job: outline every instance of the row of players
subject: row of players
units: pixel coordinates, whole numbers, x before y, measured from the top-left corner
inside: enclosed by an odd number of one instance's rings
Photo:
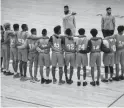
[[[14,77],[15,78],[17,78],[21,76],[20,80],[25,81],[27,80],[26,74],[27,70],[27,62],[29,59],[29,63],[30,81],[32,82],[39,81],[37,78],[37,73],[38,65],[40,66],[41,84],[45,83],[48,84],[52,82],[49,78],[50,70],[50,65],[52,65],[52,70],[53,83],[57,82],[55,71],[58,64],[59,68],[59,83],[60,85],[65,83],[62,79],[63,75],[63,69],[65,74],[66,84],[67,83],[72,85],[73,81],[72,79],[74,68],[76,65],[77,67],[77,75],[78,79],[77,84],[79,86],[81,85],[80,76],[81,65],[83,68],[83,86],[87,86],[86,77],[86,68],[88,65],[88,58],[87,53],[90,53],[90,57],[89,64],[91,68],[91,71],[92,81],[89,83],[94,86],[100,84],[99,80],[100,78],[101,57],[101,51],[103,51],[104,52],[103,57],[103,61],[105,68],[105,79],[102,79],[103,82],[106,82],[114,80],[118,81],[124,79],[124,38],[123,34],[124,30],[124,26],[118,26],[117,31],[118,29],[118,34],[116,35],[107,37],[104,39],[97,37],[98,32],[97,29],[91,29],[90,33],[91,33],[92,37],[89,41],[85,34],[85,30],[82,28],[78,30],[79,36],[72,36],[72,33],[70,29],[66,29],[65,34],[65,36],[60,35],[61,33],[61,26],[56,26],[54,29],[54,34],[49,38],[47,35],[47,30],[45,29],[42,30],[42,35],[41,37],[37,37],[37,30],[34,28],[31,29],[31,35],[28,34],[28,27],[26,24],[22,24],[22,29],[21,33],[19,30],[19,26],[20,25],[16,24],[13,25],[14,31],[10,31],[10,25],[11,24],[7,23],[4,25],[5,31],[1,33],[3,37],[2,40],[2,54],[4,65],[3,69],[1,70],[3,71],[5,75],[10,75],[14,74],[10,72],[8,68],[9,68],[9,54],[10,56],[13,61],[12,65],[15,72]],[[97,79],[95,82],[94,75],[94,69],[96,65],[97,67]],[[113,67],[115,63],[116,65],[116,76],[113,78]],[[46,79],[44,78],[43,73],[43,69],[44,65],[46,68]],[[68,78],[67,69],[70,63],[70,73]],[[119,76],[119,64],[121,64],[121,76]],[[18,63],[19,61],[20,76],[17,71],[18,67]],[[50,59],[50,49],[52,49],[52,56],[50,61]],[[34,77],[32,74],[32,69],[34,63]],[[108,80],[108,73],[110,70],[110,77]]]

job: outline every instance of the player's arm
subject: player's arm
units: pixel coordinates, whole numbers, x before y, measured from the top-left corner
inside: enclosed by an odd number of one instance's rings
[[[100,47],[101,51],[106,52],[104,53],[109,53],[110,52],[110,48],[108,48],[103,44],[103,40],[102,39],[101,48]]]
[[[41,37],[36,37],[31,36],[27,37],[27,39],[31,39],[36,40],[43,38]]]
[[[101,28],[103,31],[104,25],[104,17],[102,15],[101,22]]]
[[[88,53],[91,52],[92,47],[92,43],[90,39],[88,42],[87,51]]]
[[[36,49],[38,52],[42,52],[42,51],[39,47],[39,41],[37,41],[36,44]]]
[[[27,39],[22,46],[17,46],[18,49],[25,49],[27,46],[27,41],[28,43]]]
[[[73,18],[73,22],[75,29],[76,27],[76,21],[74,16]]]
[[[6,44],[10,42],[11,34],[11,32],[7,33],[9,34],[5,33],[4,35],[5,39],[3,43]]]
[[[112,20],[114,29],[115,31],[115,18],[114,16]]]

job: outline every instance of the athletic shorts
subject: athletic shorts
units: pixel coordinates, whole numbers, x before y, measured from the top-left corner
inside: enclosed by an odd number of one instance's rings
[[[70,66],[74,67],[75,65],[75,53],[65,53],[65,65],[68,66],[69,66],[69,62],[70,64]]]
[[[17,60],[18,58],[18,49],[16,48],[10,48],[10,59],[13,60]]]
[[[39,53],[39,56],[38,63],[41,67],[42,66],[50,67],[51,62],[50,61],[50,54],[49,53],[47,54],[43,53]]]
[[[96,52],[94,53],[90,53],[90,66],[93,67],[97,66],[101,66],[101,53],[100,52]]]
[[[58,65],[59,67],[63,67],[64,65],[64,58],[63,54],[59,53],[52,52],[52,66],[56,67],[58,63]]]
[[[27,62],[28,60],[28,53],[27,49],[18,49],[18,60],[23,60],[21,61]]]
[[[10,60],[10,46],[6,45],[3,45],[2,48],[2,54],[4,59],[8,61]]]
[[[115,60],[114,61],[115,57],[115,54],[113,53],[107,53],[109,54],[105,53],[103,55],[103,64],[106,66],[114,66]]]
[[[29,53],[28,55],[29,65],[32,66],[33,66],[33,64],[34,62],[34,66],[37,67],[38,65],[38,53]]]
[[[124,50],[120,51],[117,51],[115,54],[115,64],[118,64],[121,63],[119,64],[124,65]]]
[[[76,62],[78,67],[81,67],[81,64],[84,68],[84,66],[88,66],[88,58],[87,54],[85,54],[77,53],[76,58]]]

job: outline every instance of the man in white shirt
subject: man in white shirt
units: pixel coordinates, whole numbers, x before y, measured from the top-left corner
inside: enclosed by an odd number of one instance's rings
[[[68,6],[66,6],[68,5],[64,6],[64,14],[65,14],[63,18],[63,21],[64,33],[66,29],[70,28],[72,32],[73,35],[75,35],[76,29],[76,25],[75,16],[73,16],[77,14],[73,12],[71,13]]]

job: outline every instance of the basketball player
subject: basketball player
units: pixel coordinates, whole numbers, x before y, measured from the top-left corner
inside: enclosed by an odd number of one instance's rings
[[[16,78],[19,78],[20,77],[18,71],[17,73],[18,67],[18,48],[17,50],[18,40],[19,28],[19,24],[14,24],[13,26],[14,32],[12,36],[10,38],[10,55],[12,62],[13,60],[12,64],[14,72],[14,76],[12,77]]]
[[[57,64],[58,64],[59,68],[59,85],[61,85],[65,83],[66,82],[62,80],[63,72],[64,58],[63,54],[63,50],[62,45],[63,47],[62,42],[62,38],[60,37],[61,31],[61,26],[56,26],[54,29],[54,33],[50,38],[48,46],[44,47],[40,47],[43,49],[45,49],[51,47],[52,49],[52,72],[53,80],[53,84],[57,83],[57,78],[56,80],[55,72]]]
[[[108,82],[108,73],[110,69],[110,76],[109,80],[110,82],[114,80],[112,79],[113,77],[113,71],[114,71],[113,67],[115,63],[114,58],[115,58],[116,46],[116,40],[114,39],[109,39],[105,38],[105,40],[107,40],[109,44],[109,52],[103,54],[103,63],[105,67],[105,79],[102,80],[102,82]]]
[[[9,69],[10,53],[10,40],[11,32],[13,32],[9,29],[11,29],[10,25],[11,27],[10,23],[5,23],[4,26],[5,31],[4,34],[4,38],[3,47],[3,51],[4,65],[4,70],[3,71],[5,75],[12,75],[14,74],[10,72]]]
[[[116,44],[117,50],[115,54],[115,58],[116,70],[116,76],[112,79],[116,81],[123,80],[124,80],[124,34],[123,36],[124,30],[124,26],[120,25],[121,26],[118,26],[117,30],[118,32],[119,33],[112,36],[107,38],[112,38],[116,39]],[[121,66],[121,74],[119,77],[119,63]]]
[[[27,48],[23,49],[18,49],[18,55],[19,65],[21,77],[20,80],[22,81],[26,81],[27,80],[26,76],[27,68],[28,54],[28,52]],[[28,31],[28,27],[27,24],[22,24],[21,29],[22,27],[22,31],[21,31],[19,36],[18,34],[18,41],[20,45],[24,45],[24,44],[26,40],[29,35]],[[24,70],[24,74],[23,72]]]
[[[95,29],[91,29],[91,31],[90,32],[93,37],[93,38],[90,39],[88,43],[88,48],[90,52],[90,64],[91,70],[92,82],[89,83],[93,86],[98,85],[101,83],[99,81],[100,77],[101,69],[100,71],[101,63],[101,51],[102,47],[101,49],[102,45],[102,38],[98,37],[97,38],[98,31]],[[96,65],[97,67],[97,81],[94,80],[94,71]]]
[[[82,28],[81,27],[78,31],[79,34],[78,39],[76,44],[77,46],[77,53],[76,57],[77,69],[77,75],[78,79],[77,86],[80,86],[81,85],[80,76],[81,64],[83,67],[83,73],[84,71],[83,76],[83,86],[86,86],[87,85],[86,78],[86,66],[88,66],[88,56],[87,55],[88,51],[87,46],[88,48],[88,40],[86,36],[85,35],[85,30]]]
[[[1,71],[2,73],[4,68],[3,67],[3,48],[4,36],[4,30],[2,24],[1,26]]]
[[[65,16],[63,18],[63,22],[64,32],[65,34],[65,30],[69,28],[70,28],[74,37],[76,30],[76,25],[75,16],[73,16],[77,14],[73,12],[71,13],[69,9],[69,6],[65,5],[67,6],[64,6],[64,12]]]
[[[25,43],[21,46],[18,46],[18,49],[24,49],[28,50],[29,49],[28,57],[29,61],[29,67],[30,77],[31,77],[30,81],[34,83],[35,81],[39,82],[38,78],[37,80],[37,76],[38,62],[38,53],[36,49],[36,40],[30,39],[26,39]],[[37,33],[36,29],[34,28],[32,28],[31,31],[31,35],[32,37],[36,37]],[[32,72],[33,62],[34,64],[34,76],[33,78]]]
[[[64,68],[65,72],[66,81],[68,84],[72,84],[73,82],[72,78],[75,64],[75,56],[76,48],[75,43],[73,38],[70,38],[72,35],[71,29],[66,29],[65,33],[66,35],[64,39],[63,37],[62,45],[63,43],[63,48],[65,52],[65,70]],[[69,65],[70,62],[70,72],[69,76],[70,74],[69,79],[67,73],[67,68]]]
[[[39,60],[38,58],[39,62],[40,69],[41,79],[41,84],[45,83],[48,84],[52,82],[53,81],[49,79],[50,69],[50,48],[42,50],[40,47],[43,46],[41,47],[47,46],[49,41],[49,37],[47,35],[47,31],[48,30],[44,29],[42,31],[42,39],[39,39],[37,42],[37,50],[39,53]],[[46,79],[44,78],[43,73],[43,69],[44,65],[46,68]]]

